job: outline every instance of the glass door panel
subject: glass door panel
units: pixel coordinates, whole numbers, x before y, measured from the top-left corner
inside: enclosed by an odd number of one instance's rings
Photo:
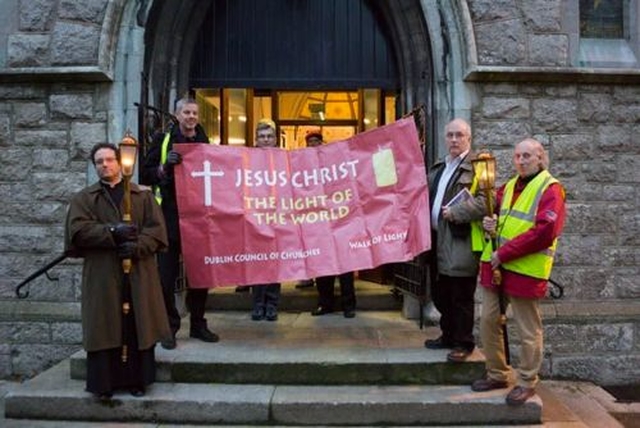
[[[379,121],[379,116],[381,101],[380,90],[376,89],[363,89],[363,129],[366,131],[380,126]]]
[[[199,109],[199,120],[205,131],[210,141],[216,144],[220,144],[221,140],[220,126],[221,114],[220,90],[216,89],[203,89],[196,91],[196,99]]]
[[[242,146],[246,145],[247,139],[247,105],[249,101],[249,90],[245,89],[224,89],[225,97],[226,106],[225,112],[227,117],[228,129],[228,133],[227,144],[231,145]]]
[[[389,124],[393,122],[397,119],[396,105],[397,101],[397,97],[394,95],[386,95],[384,98],[384,124]]]

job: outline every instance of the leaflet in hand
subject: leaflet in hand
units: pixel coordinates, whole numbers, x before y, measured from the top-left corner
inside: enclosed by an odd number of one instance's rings
[[[463,203],[473,200],[473,197],[467,188],[464,188],[453,197],[447,204],[442,206],[447,208],[457,206]]]

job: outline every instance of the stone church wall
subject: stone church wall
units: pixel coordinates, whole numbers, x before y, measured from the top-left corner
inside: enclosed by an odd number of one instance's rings
[[[511,158],[513,144],[529,136],[535,137],[547,147],[551,161],[550,171],[564,184],[567,194],[568,218],[559,246],[552,278],[565,285],[565,297],[560,301],[546,300],[544,304],[545,340],[545,375],[558,378],[587,379],[605,384],[628,383],[640,377],[640,326],[637,300],[640,296],[640,211],[639,183],[640,144],[635,137],[640,127],[640,89],[637,70],[602,69],[596,70],[573,66],[577,61],[577,10],[576,3],[557,0],[508,1],[470,0],[468,4],[477,48],[477,63],[467,77],[473,86],[477,100],[471,114],[475,146],[490,148],[497,157],[503,182],[512,173]]]

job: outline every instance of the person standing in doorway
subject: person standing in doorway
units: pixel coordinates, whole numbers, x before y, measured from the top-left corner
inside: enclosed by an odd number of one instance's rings
[[[86,390],[102,400],[110,399],[116,390],[127,389],[135,396],[144,396],[146,386],[155,381],[155,343],[171,335],[164,304],[155,253],[166,248],[167,238],[164,220],[151,192],[132,183],[130,189],[132,222],[122,222],[124,193],[119,153],[115,145],[100,142],[91,149],[90,157],[100,181],[80,191],[70,201],[65,230],[65,253],[73,257],[83,257],[81,313],[82,318],[83,346],[87,353],[86,374]],[[122,259],[132,260],[132,271],[125,276],[122,266]],[[123,301],[130,301],[130,312],[125,316],[123,310]],[[125,287],[125,280],[130,286]]]
[[[253,300],[253,308],[251,314],[251,320],[258,321],[265,319],[268,321],[276,321],[278,318],[278,306],[280,297],[281,287],[280,283],[265,284],[255,285],[251,287]],[[261,119],[256,128],[256,141],[255,146],[258,148],[270,148],[277,147],[278,143],[276,136],[276,125],[271,119]]]
[[[323,138],[322,131],[318,128],[315,128],[308,130],[305,136],[305,142],[307,147],[316,147],[320,146],[324,143]],[[315,286],[315,281],[312,277],[308,279],[304,279],[299,281],[295,286],[296,289],[302,289],[311,288]]]
[[[545,295],[552,268],[558,239],[562,231],[566,216],[564,187],[548,172],[549,161],[548,156],[541,143],[534,139],[528,138],[515,145],[513,161],[517,174],[497,191],[496,216],[483,218],[484,231],[496,235],[498,249],[493,249],[488,246],[483,250],[480,277],[483,293],[480,334],[486,361],[486,377],[472,383],[472,391],[485,391],[507,388],[511,380],[512,370],[506,360],[501,326],[498,321],[500,314],[499,287],[512,311],[520,340],[520,354],[516,385],[506,396],[507,404],[516,406],[524,404],[535,392],[543,357],[543,329],[539,302]],[[494,283],[494,270],[500,270],[500,283]]]
[[[441,334],[439,338],[425,340],[425,346],[430,349],[451,349],[446,359],[453,362],[464,362],[475,348],[473,332],[474,318],[474,302],[480,253],[483,247],[483,234],[480,222],[486,210],[484,193],[478,191],[471,162],[475,157],[471,149],[472,136],[469,124],[461,119],[454,119],[445,126],[445,141],[448,152],[446,156],[434,164],[429,171],[429,193],[431,197],[431,217],[432,239],[431,264],[432,274],[431,291],[434,304],[441,315],[440,322]],[[450,203],[459,193],[467,191],[472,195],[465,202],[456,204]]]
[[[317,289],[319,295],[317,308],[311,312],[312,316],[321,316],[330,313],[334,311],[334,288],[336,275],[321,277],[315,279]],[[353,272],[346,272],[338,276],[341,293],[341,299],[343,314],[345,318],[354,318],[356,313],[355,276]],[[324,143],[323,135],[319,129],[312,129],[306,134],[305,138],[307,147],[318,147]]]
[[[319,296],[317,308],[311,312],[311,316],[321,316],[330,313],[334,311],[334,287],[336,275],[329,275],[331,276],[320,277],[316,279],[316,284]],[[355,277],[354,272],[346,272],[338,276],[340,287],[342,310],[345,318],[354,318],[356,314]]]
[[[178,210],[174,177],[174,167],[182,162],[181,154],[173,150],[174,144],[191,143],[199,143],[208,144],[208,138],[199,122],[198,105],[194,99],[184,98],[177,101],[175,113],[178,124],[165,134],[157,135],[146,157],[142,171],[141,183],[158,187],[161,197],[161,206],[167,226],[169,245],[168,251],[159,255],[160,272],[163,288],[166,308],[173,337],[161,342],[162,348],[173,349],[177,347],[176,336],[182,321],[175,302],[175,289],[179,274],[181,247]],[[208,289],[204,288],[188,288],[186,301],[190,314],[190,337],[213,343],[219,340],[219,336],[208,329],[205,311]]]

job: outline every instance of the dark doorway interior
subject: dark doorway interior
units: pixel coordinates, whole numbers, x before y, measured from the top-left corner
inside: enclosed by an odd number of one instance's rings
[[[387,32],[368,0],[345,0],[337,1],[315,0],[219,0],[211,2],[196,40],[190,68],[190,85],[199,88],[249,87],[259,89],[352,89],[364,87],[398,91],[400,87],[396,62]]]

